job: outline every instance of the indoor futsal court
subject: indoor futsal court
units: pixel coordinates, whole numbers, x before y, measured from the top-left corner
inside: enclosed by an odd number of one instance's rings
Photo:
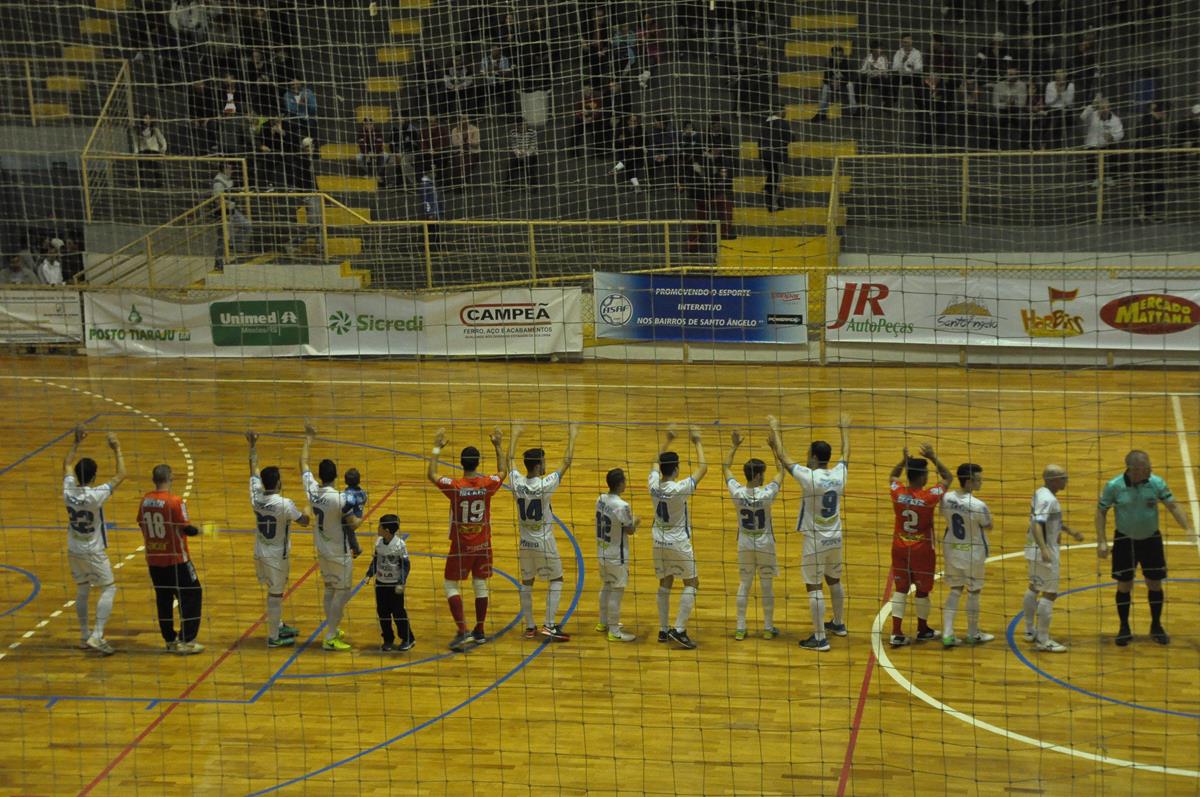
[[[226,361],[26,356],[3,359],[5,411],[0,425],[0,792],[24,795],[233,794],[918,794],[1177,795],[1199,791],[1200,565],[1196,547],[1162,511],[1169,569],[1164,618],[1170,646],[1148,639],[1145,587],[1133,587],[1133,645],[1117,648],[1112,578],[1096,556],[1093,517],[1102,483],[1122,472],[1126,451],[1143,448],[1193,524],[1198,513],[1194,466],[1200,414],[1200,378],[1194,370],[1050,371],[851,366],[277,360]],[[298,462],[305,418],[318,430],[312,457],[359,469],[368,497],[360,538],[371,541],[379,515],[397,513],[412,562],[407,591],[415,648],[382,653],[364,558],[355,561],[355,589],[342,622],[350,652],[321,649],[321,587],[310,534],[297,528],[283,619],[300,629],[294,648],[266,648],[263,590],[255,578],[245,430],[259,431],[259,462],[281,466],[284,493],[304,505]],[[524,424],[523,445],[544,445],[550,468],[562,458],[569,421],[582,424],[573,464],[553,502],[566,581],[558,618],[571,641],[524,640],[518,618],[516,508],[503,490],[492,504],[495,565],[486,643],[456,654],[446,648],[454,632],[440,578],[447,548],[446,501],[424,478],[427,456],[438,428],[450,438],[439,469],[452,472],[461,446],[479,445],[485,474],[497,467],[486,434]],[[769,460],[766,415],[778,415],[793,455],[820,437],[838,447],[838,417],[851,415],[844,545],[847,637],[832,636],[829,653],[799,648],[813,626],[799,566],[799,485],[786,475],[775,513],[781,571],[775,585],[777,639],[762,640],[759,595],[749,596],[749,638],[735,641],[736,518],[719,470],[735,429],[747,437],[732,470],[751,455]],[[903,451],[929,441],[950,469],[969,461],[983,466],[980,496],[994,515],[980,623],[995,641],[946,649],[935,641],[892,649],[887,634],[892,516],[886,478]],[[664,430],[673,423],[685,473],[697,463],[684,430],[699,427],[709,468],[691,506],[700,587],[689,630],[695,651],[657,643],[656,589],[648,527],[633,535],[622,621],[638,640],[621,645],[596,632],[598,593],[594,508],[609,468],[624,467],[634,514],[650,516],[646,479]],[[115,656],[79,651],[71,576],[63,546],[62,465],[75,423],[89,431],[79,453],[96,458],[101,480],[114,473],[105,433],[119,436],[130,476],[104,508],[118,592],[107,631]],[[164,651],[134,515],[156,464],[168,463],[200,534],[190,544],[204,596],[199,655],[171,656]],[[1063,655],[1038,654],[1020,635],[1030,497],[1050,461],[1064,466],[1071,479],[1060,495],[1066,523],[1085,536],[1064,549],[1054,636],[1070,649]],[[931,623],[938,625],[946,587],[934,587]],[[533,600],[538,616],[547,584],[536,581]]]

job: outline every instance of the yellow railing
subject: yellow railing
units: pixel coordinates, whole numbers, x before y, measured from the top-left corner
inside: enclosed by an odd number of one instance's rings
[[[89,120],[97,116],[101,101],[113,80],[113,74],[126,63],[121,59],[88,58],[25,58],[5,57],[0,59],[0,117],[29,122],[32,126],[79,117]]]

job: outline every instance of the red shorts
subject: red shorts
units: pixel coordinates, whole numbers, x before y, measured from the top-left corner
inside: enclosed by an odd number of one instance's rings
[[[907,594],[910,585],[915,584],[919,592],[928,593],[932,591],[936,569],[936,551],[930,543],[918,543],[910,546],[892,545],[892,567],[895,591]]]
[[[485,541],[474,545],[461,543],[457,540],[453,540],[450,551],[447,557],[444,573],[445,579],[449,581],[461,581],[470,577],[476,579],[489,579],[492,575],[492,566],[493,562],[490,541]]]

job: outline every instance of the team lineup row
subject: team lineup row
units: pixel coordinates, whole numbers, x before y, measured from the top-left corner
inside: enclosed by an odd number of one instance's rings
[[[457,652],[484,642],[492,570],[491,499],[507,482],[515,500],[519,532],[520,605],[525,638],[570,639],[556,619],[563,588],[563,567],[556,541],[551,500],[573,460],[578,425],[571,424],[562,463],[551,471],[542,448],[527,448],[521,455],[525,473],[513,468],[522,428],[515,426],[506,451],[499,428],[490,435],[500,474],[482,474],[480,450],[470,445],[460,451],[461,476],[438,476],[439,458],[448,441],[439,430],[427,462],[426,477],[450,502],[449,545],[443,585],[457,632],[449,647]],[[941,640],[945,647],[988,642],[995,637],[979,628],[980,600],[992,520],[988,506],[975,494],[983,485],[982,466],[963,462],[953,475],[927,443],[914,458],[907,450],[888,476],[895,521],[891,555],[891,645],[909,645],[903,626],[908,593],[915,588],[916,641]],[[721,470],[737,513],[738,590],[735,640],[747,638],[746,608],[755,579],[759,582],[765,639],[775,638],[773,580],[779,573],[771,511],[787,473],[800,484],[802,495],[798,529],[802,537],[801,571],[808,595],[814,631],[799,646],[818,652],[830,650],[829,635],[847,636],[841,579],[843,538],[842,513],[850,448],[850,417],[840,418],[841,458],[835,465],[828,441],[812,441],[804,465],[789,456],[778,419],[768,415],[768,444],[777,468],[769,481],[766,461],[747,459],[740,482],[731,470],[743,437],[734,431]],[[324,650],[350,650],[339,624],[354,587],[353,560],[363,552],[356,536],[367,502],[356,469],[346,471],[344,490],[334,486],[339,473],[333,460],[320,460],[315,477],[308,460],[317,431],[307,423],[299,468],[312,518],[283,494],[279,467],[258,468],[256,432],[248,432],[251,504],[256,517],[256,578],[267,587],[268,647],[294,646],[298,630],[282,622],[283,597],[289,576],[290,526],[315,524],[313,536],[324,587]],[[1169,644],[1161,619],[1166,568],[1156,506],[1162,502],[1190,536],[1191,526],[1143,451],[1127,454],[1125,472],[1105,485],[1096,509],[1097,550],[1102,559],[1110,554],[1106,531],[1107,511],[1116,510],[1116,530],[1111,552],[1122,647],[1132,640],[1129,616],[1133,576],[1140,565],[1147,584],[1153,640]],[[708,470],[700,432],[692,426],[688,436],[696,454],[694,470],[682,479],[674,429],[666,430],[648,477],[660,642],[695,649],[686,629],[699,587],[688,502]],[[68,513],[68,556],[76,584],[82,648],[113,653],[103,634],[116,588],[107,556],[103,505],[126,475],[119,442],[109,434],[117,475],[97,487],[95,460],[74,458],[87,433],[80,427],[64,462],[64,497]],[[171,652],[197,653],[202,591],[188,551],[187,537],[197,534],[182,499],[171,492],[171,469],[163,464],[154,469],[155,490],[145,495],[138,513],[164,641]],[[1053,601],[1058,595],[1060,536],[1084,537],[1064,524],[1057,495],[1068,483],[1064,468],[1048,464],[1031,504],[1025,552],[1030,582],[1024,599],[1025,639],[1044,652],[1066,651],[1049,633]],[[615,467],[606,474],[607,490],[596,502],[596,542],[601,585],[597,629],[615,643],[637,639],[621,623],[621,604],[629,576],[629,540],[641,523],[622,496],[628,484],[624,470]],[[367,578],[373,578],[384,650],[409,650],[415,643],[403,600],[410,562],[397,515],[382,515]],[[946,525],[941,541],[947,595],[940,632],[928,624],[937,558],[934,529],[938,506]],[[543,624],[534,622],[533,586],[539,577],[548,583]],[[460,582],[470,579],[474,590],[475,624],[467,626]],[[955,636],[954,620],[965,591],[968,628],[964,637]],[[669,623],[671,592],[677,577],[683,585],[674,621]],[[92,587],[101,589],[94,622],[88,623],[88,595]],[[824,586],[829,587],[832,618],[826,621]],[[179,604],[181,630],[174,629],[173,607]],[[931,463],[940,481],[927,488]]]

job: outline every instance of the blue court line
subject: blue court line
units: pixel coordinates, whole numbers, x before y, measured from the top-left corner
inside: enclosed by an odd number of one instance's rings
[[[41,588],[41,583],[37,576],[31,572],[18,567],[4,564],[0,564],[0,569],[16,572],[29,580],[33,586],[31,593],[22,601],[15,606],[0,613],[0,617],[4,617],[8,615],[16,612],[34,600],[39,593]]]
[[[1015,632],[1018,625],[1024,616],[1023,610],[1012,619],[1007,629],[1006,636],[1009,647],[1021,662],[1040,676],[1058,685],[1099,700],[1132,709],[1192,719],[1200,719],[1200,713],[1186,712],[1143,705],[1115,698],[1086,689],[1052,675],[1033,663],[1016,645]],[[1078,587],[1059,594],[1059,598],[1076,593],[1115,586],[1116,582],[1111,581],[1104,583]],[[1190,578],[1178,578],[1174,579],[1164,579],[1164,583],[1200,583],[1200,579]]]
[[[514,676],[551,646],[543,644],[529,654],[508,672],[479,692],[472,695],[462,702],[398,735],[367,748],[357,753],[305,774],[287,780],[270,787],[252,793],[247,797],[256,797],[278,791],[287,787],[313,778],[389,746],[433,725],[457,712],[496,689]],[[576,591],[571,603],[561,619],[564,624],[576,610],[583,592],[584,568],[583,555],[577,540],[570,530],[559,518],[555,517],[556,521],[566,534],[575,551],[577,566]]]
[[[0,469],[0,476],[2,476],[43,451],[59,442],[65,438],[73,434],[74,430],[73,428],[61,434],[6,466]],[[102,415],[99,413],[85,420],[81,425],[85,426],[91,423]]]

